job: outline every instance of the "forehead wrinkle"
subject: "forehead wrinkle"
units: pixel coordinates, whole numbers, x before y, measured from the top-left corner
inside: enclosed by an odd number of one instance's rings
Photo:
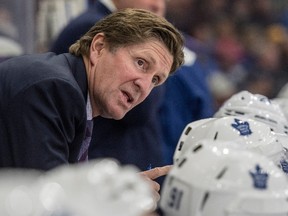
[[[164,44],[160,41],[155,39],[152,39],[147,42],[143,43],[142,44],[144,46],[142,50],[138,52],[142,55],[151,63],[155,66],[159,65],[158,66],[164,69],[166,68],[168,71],[168,73],[170,72],[170,68],[168,68],[170,62],[172,67],[172,64],[169,57],[170,54],[173,62],[173,58],[171,54]],[[158,72],[161,73],[162,77],[166,79],[168,77],[165,72]],[[133,54],[136,51],[129,49],[129,53]],[[157,58],[158,59],[159,58],[158,62],[156,59]],[[156,55],[158,57],[155,57],[155,53]],[[138,44],[139,45],[141,46],[141,44]],[[133,47],[134,45],[130,46]],[[148,44],[148,46],[145,45]],[[151,49],[152,51],[152,52],[150,51]],[[163,66],[160,65],[163,64]],[[166,67],[164,66],[167,66],[167,68]]]
[[[169,54],[172,56],[166,46],[161,41],[157,40],[153,40],[151,41],[152,45],[151,46],[153,47],[155,52],[159,55],[160,59],[160,62],[164,64],[166,67],[170,61]],[[154,59],[150,59],[152,60],[154,64],[157,64],[156,60],[153,58]],[[167,52],[168,54],[168,55],[166,54]],[[167,70],[170,71],[170,69]],[[166,77],[165,74],[164,77]],[[171,65],[172,67],[172,62]]]

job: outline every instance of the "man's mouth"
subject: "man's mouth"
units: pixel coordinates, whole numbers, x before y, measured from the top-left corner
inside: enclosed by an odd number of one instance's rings
[[[129,103],[133,103],[134,99],[133,98],[129,92],[124,91],[123,93],[127,99],[128,104]]]

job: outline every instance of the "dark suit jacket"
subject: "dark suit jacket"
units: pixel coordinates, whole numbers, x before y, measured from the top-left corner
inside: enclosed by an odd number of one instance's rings
[[[87,79],[84,64],[82,59],[69,54],[65,54],[57,56],[52,53],[35,55],[28,55],[17,57],[7,60],[0,64],[0,167],[16,167],[33,168],[47,170],[64,163],[72,163],[76,162],[84,135],[86,123],[86,113]]]

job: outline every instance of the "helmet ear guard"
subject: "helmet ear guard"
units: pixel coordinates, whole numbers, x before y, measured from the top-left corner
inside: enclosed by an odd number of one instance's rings
[[[225,142],[217,140],[204,140],[199,141],[194,145],[189,147],[185,153],[179,157],[179,162],[173,166],[172,170],[168,174],[164,182],[161,195],[160,206],[163,211],[165,216],[212,216],[234,216],[279,215],[283,216],[288,214],[288,180],[284,173],[270,160],[265,156],[240,148],[235,147],[231,148],[231,142]]]

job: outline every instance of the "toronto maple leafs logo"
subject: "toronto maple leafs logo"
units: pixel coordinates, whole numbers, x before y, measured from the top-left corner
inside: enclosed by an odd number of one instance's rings
[[[282,170],[287,174],[288,174],[288,162],[284,159],[283,158],[280,162]]]
[[[266,189],[267,187],[268,173],[264,172],[258,163],[255,167],[255,169],[252,173],[252,171],[249,172],[251,177],[252,177],[253,181],[253,186],[258,189]]]
[[[232,123],[231,126],[240,132],[240,135],[243,136],[251,135],[252,133],[252,131],[251,131],[249,123],[246,121],[242,121],[238,119],[234,118],[236,119],[234,119],[235,123]]]

